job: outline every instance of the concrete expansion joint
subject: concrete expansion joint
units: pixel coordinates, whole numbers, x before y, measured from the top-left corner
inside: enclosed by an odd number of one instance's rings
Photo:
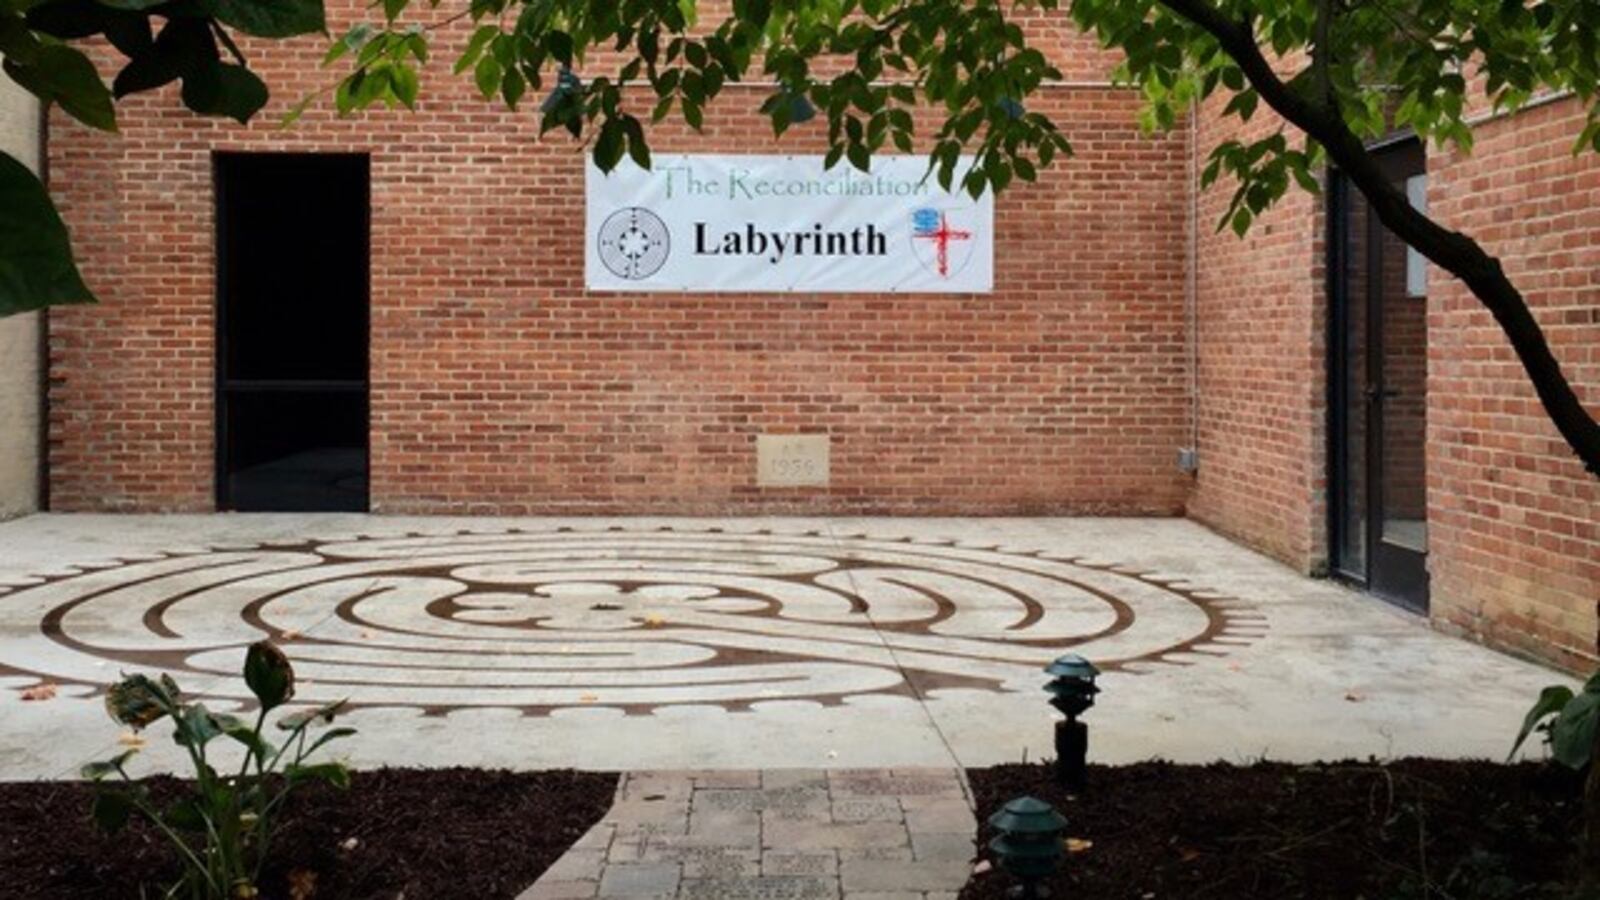
[[[517,900],[704,900],[783,897],[787,900],[953,900],[968,878],[975,856],[976,822],[963,770],[952,768],[826,769],[645,771],[623,774],[610,811]]]

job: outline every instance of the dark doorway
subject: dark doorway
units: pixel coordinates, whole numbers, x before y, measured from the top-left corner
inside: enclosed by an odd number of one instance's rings
[[[246,511],[365,511],[368,505],[368,334],[369,162],[363,154],[220,153],[214,159],[217,235],[217,500],[219,508]]]
[[[1426,611],[1428,605],[1426,483],[1427,274],[1423,259],[1387,230],[1371,212],[1363,196],[1335,172],[1329,197],[1330,397],[1330,502],[1331,562],[1336,573],[1366,586],[1371,592],[1413,610]],[[1380,158],[1389,179],[1418,205],[1425,203],[1425,155],[1421,143],[1410,139],[1383,149]]]

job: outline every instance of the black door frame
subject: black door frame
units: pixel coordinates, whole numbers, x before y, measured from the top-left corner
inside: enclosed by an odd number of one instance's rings
[[[241,394],[280,392],[364,393],[368,397],[362,426],[367,462],[363,472],[363,492],[370,510],[371,468],[371,294],[370,285],[371,207],[370,154],[353,152],[249,151],[212,151],[214,286],[213,290],[214,410],[213,494],[216,511],[232,511],[228,466],[230,397]],[[337,156],[361,159],[366,178],[367,190],[364,218],[367,253],[361,303],[364,319],[362,353],[364,377],[360,380],[294,379],[236,379],[228,377],[228,305],[224,299],[231,229],[223,227],[228,206],[227,188],[230,180],[221,176],[224,158],[283,156]]]
[[[1340,172],[1330,167],[1327,177],[1325,279],[1328,308],[1326,344],[1327,411],[1327,527],[1330,570],[1336,577],[1357,585],[1403,608],[1426,614],[1429,606],[1429,582],[1425,553],[1383,541],[1384,485],[1384,402],[1394,395],[1384,384],[1384,345],[1383,240],[1385,226],[1369,212],[1361,239],[1364,243],[1365,289],[1363,298],[1349,296],[1348,262],[1349,212],[1353,203],[1365,202]],[[1353,301],[1363,304],[1365,322],[1362,414],[1364,421],[1364,567],[1351,567],[1340,557],[1348,521],[1346,499],[1351,470],[1348,445],[1351,403],[1348,339]],[[1370,149],[1421,152],[1421,145],[1414,136],[1402,136]]]

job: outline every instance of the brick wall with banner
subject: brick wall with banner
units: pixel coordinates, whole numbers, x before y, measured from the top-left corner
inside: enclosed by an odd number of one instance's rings
[[[1183,301],[1185,136],[1144,137],[1135,125],[1136,97],[1105,85],[1106,57],[1063,21],[1036,20],[1039,33],[1056,44],[1070,80],[1034,100],[1064,125],[1078,156],[997,204],[995,290],[978,294],[594,294],[583,290],[584,155],[566,136],[536,137],[536,111],[509,112],[476,96],[468,78],[449,75],[450,52],[439,52],[425,74],[420,109],[338,119],[322,104],[287,131],[276,125],[287,106],[334,76],[318,66],[325,44],[318,38],[245,47],[275,99],[249,128],[184,112],[171,89],[123,103],[120,135],[93,134],[56,116],[52,158],[58,196],[102,305],[55,315],[50,396],[53,505],[60,510],[206,510],[214,506],[214,151],[353,152],[371,154],[370,505],[374,511],[492,513],[577,512],[1181,513],[1187,484],[1173,460],[1190,427]],[[664,126],[654,137],[658,152],[820,153],[826,147],[820,119],[777,142],[757,109],[762,86],[732,86],[711,108],[703,136]],[[827,485],[758,484],[758,435],[825,434],[830,458]],[[334,34],[361,16],[362,3],[329,4]],[[440,50],[464,43],[465,26],[440,36]]]

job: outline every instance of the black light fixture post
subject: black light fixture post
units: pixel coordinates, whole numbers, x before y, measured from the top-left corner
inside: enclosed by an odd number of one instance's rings
[[[1052,695],[1050,703],[1067,718],[1055,724],[1056,773],[1058,782],[1070,791],[1081,792],[1086,786],[1087,725],[1077,720],[1079,716],[1094,704],[1094,697],[1100,691],[1094,682],[1100,671],[1084,657],[1074,654],[1067,654],[1056,659],[1043,671],[1053,677],[1044,689]]]
[[[990,818],[989,823],[998,833],[989,844],[1001,867],[1020,882],[1007,893],[1022,900],[1037,900],[1049,896],[1049,890],[1039,883],[1057,870],[1063,853],[1062,838],[1067,821],[1047,803],[1029,795],[1012,800]]]

